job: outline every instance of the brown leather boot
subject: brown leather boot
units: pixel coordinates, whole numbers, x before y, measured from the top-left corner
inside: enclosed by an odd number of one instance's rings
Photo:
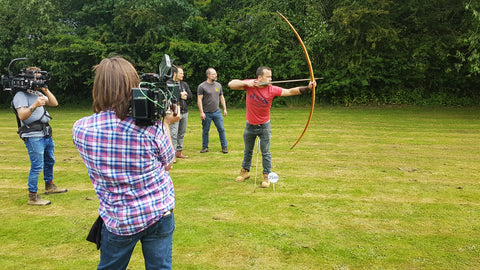
[[[50,183],[46,183],[45,186],[45,194],[62,193],[68,192],[67,191],[67,189],[63,189],[59,188],[51,181]]]
[[[187,156],[182,154],[182,150],[180,150],[176,152],[176,156],[177,158],[181,158],[185,159],[189,157]]]
[[[42,206],[51,204],[51,202],[47,200],[42,199],[37,193],[29,193],[28,205]]]
[[[263,188],[267,188],[271,185],[270,184],[268,177],[268,174],[265,174],[264,172],[263,176],[263,180],[261,186]]]
[[[244,181],[250,177],[249,172],[249,171],[244,169],[243,167],[240,172],[240,175],[236,177],[235,181],[238,182],[242,182]]]

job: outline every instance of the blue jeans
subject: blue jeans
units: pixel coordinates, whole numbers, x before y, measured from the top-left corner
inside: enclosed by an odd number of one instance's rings
[[[244,142],[245,146],[244,153],[244,158],[242,163],[242,167],[247,170],[250,171],[252,157],[256,139],[257,136],[260,140],[260,148],[262,155],[263,173],[267,174],[271,172],[272,164],[272,160],[270,150],[271,126],[270,121],[266,122],[266,123],[258,125],[252,125],[247,122],[245,128],[243,136],[244,136]]]
[[[133,251],[138,241],[142,243],[142,250],[144,258],[146,270],[153,269],[172,269],[172,252],[173,232],[175,227],[173,211],[170,215],[162,217],[160,220],[143,231],[133,235],[125,236],[116,235],[108,231],[104,223],[102,228],[101,235],[100,261],[97,269],[110,269],[115,270],[126,269],[130,260]]]
[[[216,127],[218,132],[221,145],[222,148],[227,147],[227,143],[224,126],[222,112],[223,111],[219,110],[218,111],[211,113],[205,113],[206,117],[205,120],[202,120],[202,147],[204,148],[208,148],[209,140],[209,132],[211,123],[213,119],[213,121]]]
[[[53,179],[53,167],[55,163],[54,152],[55,145],[51,137],[47,138],[41,137],[30,137],[24,141],[30,158],[31,166],[28,178],[28,190],[31,192],[38,192],[38,178],[41,171],[43,170],[44,179],[45,183],[51,182]]]

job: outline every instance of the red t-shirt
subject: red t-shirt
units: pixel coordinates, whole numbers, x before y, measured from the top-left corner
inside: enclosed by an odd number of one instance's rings
[[[271,84],[267,86],[262,88],[252,87],[243,87],[246,91],[246,106],[247,110],[246,114],[246,118],[249,123],[253,125],[257,125],[262,124],[270,120],[270,111],[272,103],[274,97],[281,96],[282,91],[282,87],[275,86]]]

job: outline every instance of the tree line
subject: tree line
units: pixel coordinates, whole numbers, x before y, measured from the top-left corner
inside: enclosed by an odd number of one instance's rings
[[[205,80],[205,69],[213,66],[219,74],[219,81],[225,88],[230,79],[254,78],[257,66],[270,66],[275,80],[309,78],[307,63],[297,39],[276,11],[285,15],[300,34],[308,50],[316,77],[323,77],[316,90],[317,102],[346,105],[359,104],[417,104],[480,105],[480,2],[472,0],[407,0],[401,1],[379,0],[240,0],[233,1],[217,0],[40,0],[3,0],[0,9],[0,71],[6,76],[8,63],[14,58],[28,57],[27,65],[36,65],[49,72],[52,77],[49,86],[63,103],[73,103],[90,99],[93,80],[92,67],[105,57],[119,54],[132,62],[140,73],[157,72],[161,60],[166,53],[185,69],[185,79],[195,92],[197,85]],[[244,97],[242,91],[224,91],[228,103],[242,104]],[[2,92],[0,102],[8,103],[12,97]],[[276,103],[281,105],[288,101],[280,99]],[[301,102],[309,102],[307,96]]]

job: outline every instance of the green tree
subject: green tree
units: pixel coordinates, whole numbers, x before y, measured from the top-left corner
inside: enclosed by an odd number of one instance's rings
[[[468,70],[471,76],[478,76],[480,73],[480,9],[480,3],[476,1],[467,1],[465,4],[465,22],[467,31],[465,31],[465,35],[463,37],[459,42],[462,48],[457,51],[457,56],[461,62],[457,64],[457,70],[464,68]]]
[[[140,72],[156,72],[164,54],[169,54],[176,64],[184,67],[186,78],[193,90],[205,79],[205,69],[215,67],[219,74],[219,81],[225,86],[230,79],[253,77],[257,67],[263,65],[272,67],[275,79],[307,78],[309,74],[305,59],[296,37],[275,11],[279,11],[289,19],[304,40],[317,75],[325,78],[317,88],[317,98],[335,104],[373,103],[464,104],[479,104],[480,67],[478,47],[480,43],[480,3],[472,0],[440,0],[436,1],[418,0],[395,1],[389,0],[242,0],[234,1],[212,0],[107,0],[103,1],[89,0],[4,0],[0,8],[0,62],[3,75],[11,59],[19,57],[29,57],[27,64],[34,64],[50,72],[53,78],[49,85],[64,102],[73,102],[91,97],[92,67],[105,57],[118,53],[130,60]],[[226,91],[227,99],[231,104],[244,102],[244,92]],[[5,102],[8,98],[4,94],[0,99]],[[282,99],[277,99],[276,104],[283,104]]]
[[[12,59],[22,57],[27,57],[28,61],[22,63],[22,65],[35,65],[45,69],[43,60],[49,55],[40,55],[38,48],[43,42],[43,40],[47,34],[56,31],[56,23],[58,19],[57,1],[47,0],[43,1],[35,0],[4,0],[0,9],[0,23],[2,26],[0,29],[0,64],[2,67],[2,74],[7,74],[7,70],[8,65]],[[10,70],[15,74],[19,72],[21,67],[17,65],[14,70]],[[2,95],[1,100],[11,100],[7,95]]]

